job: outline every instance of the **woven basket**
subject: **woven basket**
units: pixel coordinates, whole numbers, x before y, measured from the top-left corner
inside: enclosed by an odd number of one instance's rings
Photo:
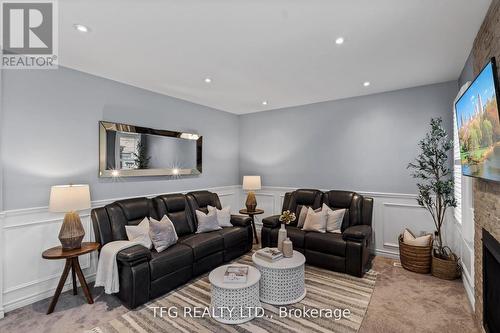
[[[432,238],[429,246],[414,246],[403,243],[403,235],[399,235],[399,244],[400,260],[402,267],[410,271],[423,274],[427,274],[431,271],[432,253]]]
[[[432,270],[431,272],[433,276],[443,279],[450,280],[458,279],[461,275],[461,268],[459,264],[459,259],[456,255],[452,253],[451,255],[451,259],[447,260],[436,257],[432,254]]]

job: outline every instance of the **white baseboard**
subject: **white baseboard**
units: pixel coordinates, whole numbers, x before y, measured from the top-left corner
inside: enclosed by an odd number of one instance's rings
[[[49,213],[47,207],[30,208],[0,212],[0,234],[3,238],[0,244],[0,259],[3,264],[0,268],[0,274],[3,278],[0,296],[0,311],[8,312],[18,308],[52,296],[62,270],[63,261],[47,261],[41,258],[41,252],[45,249],[59,244],[57,236],[64,215]],[[369,192],[359,191],[364,195],[374,197],[373,230],[373,254],[398,259],[397,236],[405,226],[418,233],[422,230],[429,230],[426,221],[432,224],[424,210],[416,205],[414,194],[402,194]],[[293,190],[295,188],[279,187],[265,187],[256,193],[259,208],[266,210],[263,215],[255,216],[259,235],[262,217],[273,215],[280,213],[285,192]],[[233,213],[244,207],[245,194],[240,185],[235,185],[207,189],[219,194],[223,206],[231,206]],[[97,265],[96,256],[81,257],[81,263],[89,282],[93,281]],[[91,241],[93,237],[92,225],[88,211],[81,213],[82,222],[86,229],[86,240]],[[99,207],[122,198],[94,201],[91,207]],[[66,284],[64,290],[71,288],[71,284]],[[21,245],[30,243],[29,247]]]
[[[64,266],[64,260],[46,260],[41,258],[41,253],[46,249],[60,244],[57,237],[63,218],[63,214],[50,213],[47,207],[35,207],[31,208],[4,211],[0,212],[0,276],[2,280],[0,284],[0,313],[6,313],[13,310],[53,296]],[[240,199],[241,185],[233,185],[206,189],[219,194],[220,199],[224,206],[229,206],[236,208],[240,206]],[[88,282],[94,281],[97,264],[97,254],[80,256],[80,263]],[[80,215],[86,233],[84,241],[94,241],[94,236],[90,215],[90,211],[83,211]],[[99,207],[124,198],[114,198],[106,200],[92,201],[92,208]],[[66,283],[63,290],[68,290],[72,287],[70,283]],[[153,197],[155,194],[142,196]]]
[[[55,292],[56,287],[48,289],[29,295],[24,296],[8,303],[4,304],[5,312],[9,312],[18,308],[26,306],[47,298],[52,298]],[[85,278],[87,283],[91,283],[95,281],[95,273],[90,274],[85,276]],[[64,292],[72,289],[72,283],[69,278],[68,281],[63,287],[62,292]],[[77,282],[79,287],[81,285]]]

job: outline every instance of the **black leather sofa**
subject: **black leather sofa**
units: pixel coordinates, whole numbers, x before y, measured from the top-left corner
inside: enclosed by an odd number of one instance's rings
[[[119,274],[120,290],[117,295],[128,308],[134,308],[171,290],[188,281],[192,278],[219,266],[223,263],[238,257],[250,251],[252,247],[253,235],[250,218],[233,214],[230,221],[234,226],[207,233],[195,234],[197,223],[195,210],[199,209],[207,213],[207,204],[221,209],[221,204],[217,194],[207,191],[198,191],[186,194],[171,194],[161,195],[152,199],[144,198],[137,198],[118,201],[100,208],[92,209],[91,214],[96,241],[103,246],[109,242],[119,240],[127,240],[125,225],[137,225],[146,216],[158,219],[167,215],[173,223],[179,238],[177,243],[160,253],[138,245],[120,251],[117,256]]]
[[[320,208],[324,202],[332,209],[347,209],[341,228],[341,234],[311,232],[303,231],[297,227],[297,221],[286,226],[288,236],[292,242],[295,250],[302,252],[306,258],[306,263],[316,266],[361,277],[370,265],[370,256],[369,249],[372,239],[372,230],[373,198],[364,197],[354,192],[346,191],[334,191],[323,192],[313,189],[299,189],[295,191],[286,193],[284,198],[282,211],[289,210],[296,213],[297,218],[303,205],[315,209]],[[277,243],[278,233],[280,226],[279,215],[263,218],[262,237],[262,247],[275,247]]]

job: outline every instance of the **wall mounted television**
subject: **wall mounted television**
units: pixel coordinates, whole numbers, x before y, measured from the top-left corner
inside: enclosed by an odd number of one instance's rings
[[[460,151],[462,170],[463,175],[485,179],[500,182],[500,116],[498,106],[499,89],[498,85],[497,70],[495,58],[492,58],[464,93],[457,101],[455,105]]]

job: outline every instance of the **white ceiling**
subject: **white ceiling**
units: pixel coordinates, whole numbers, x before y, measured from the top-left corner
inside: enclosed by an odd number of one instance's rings
[[[130,0],[59,0],[60,65],[233,113],[240,114],[369,94],[457,79],[469,53],[474,39],[491,0],[213,0],[180,0],[176,1]],[[86,25],[92,30],[88,33],[77,32],[72,26],[77,23]],[[346,39],[342,46],[335,45],[335,39],[340,36]],[[205,76],[213,80],[211,84],[204,83]],[[370,87],[363,87],[363,81],[371,81]],[[262,105],[262,100],[267,100],[269,105]]]

